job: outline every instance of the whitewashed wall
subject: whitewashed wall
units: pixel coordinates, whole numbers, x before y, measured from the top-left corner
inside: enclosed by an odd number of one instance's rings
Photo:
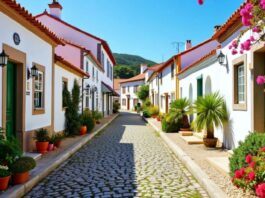
[[[81,81],[82,81],[80,77],[74,74],[55,64],[55,80],[54,87],[56,95],[55,93],[54,97],[54,128],[55,132],[60,132],[64,130],[65,128],[65,110],[63,109],[62,100],[63,83],[63,78],[66,78],[67,80],[68,90],[71,94],[72,87],[73,88],[75,78],[77,80],[80,86],[81,86]]]
[[[52,50],[52,46],[48,43],[12,19],[0,12],[0,25],[5,28],[0,28],[0,49],[2,52],[2,44],[4,43],[27,54],[27,61],[26,63],[27,67],[31,68],[33,62],[37,63],[45,67],[45,113],[40,115],[32,115],[32,107],[33,103],[32,98],[32,79],[29,80],[30,84],[30,95],[26,95],[26,108],[25,130],[30,131],[39,128],[49,126],[51,125],[51,106],[52,102],[51,98],[52,82],[51,84],[52,74],[52,62],[53,58]],[[13,41],[13,33],[17,32],[20,35],[21,41],[20,45],[15,45]],[[0,112],[2,112],[2,102],[0,102]]]
[[[134,86],[139,86],[138,88],[139,90],[140,86],[145,85],[144,80],[140,80],[142,81],[129,82],[125,83],[121,83],[120,89],[121,95],[120,99],[121,109],[123,110],[127,110],[127,95],[130,95],[130,110],[133,110],[134,108],[133,101],[134,99],[138,99],[137,95],[136,94],[135,92],[134,94]],[[122,99],[126,99],[126,105],[123,105],[122,103]],[[126,91],[125,94],[123,93],[122,88],[125,87],[126,87]],[[141,103],[143,103],[139,100],[138,102]],[[128,88],[129,86],[129,90],[128,92]]]

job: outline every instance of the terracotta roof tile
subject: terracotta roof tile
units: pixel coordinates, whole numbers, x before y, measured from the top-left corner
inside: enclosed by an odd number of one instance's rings
[[[140,74],[131,78],[127,79],[126,79],[120,83],[134,82],[135,81],[145,80],[145,73],[141,74]]]
[[[126,79],[114,79],[114,90],[116,91],[120,89],[120,82],[121,84],[124,80],[128,80]]]
[[[42,24],[34,18],[34,16],[30,13],[27,10],[14,0],[0,0],[2,2],[8,6],[18,14],[24,18],[26,20],[32,24],[33,26],[37,27],[40,31],[44,33],[49,37],[56,43],[59,44],[64,45],[64,44],[55,34]]]

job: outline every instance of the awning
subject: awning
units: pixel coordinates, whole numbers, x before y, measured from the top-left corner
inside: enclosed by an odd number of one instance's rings
[[[102,93],[109,94],[112,96],[119,96],[119,94],[114,91],[116,90],[114,90],[108,85],[103,82],[102,83],[102,90],[101,88],[102,92]]]

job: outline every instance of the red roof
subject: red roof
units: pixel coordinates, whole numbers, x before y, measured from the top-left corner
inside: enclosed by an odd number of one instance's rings
[[[63,39],[61,40],[68,44],[78,48],[85,51],[92,59],[99,67],[103,72],[104,70],[104,69],[102,65],[93,54],[91,51],[82,46],[67,40]]]
[[[133,82],[143,80],[145,80],[145,73],[141,73],[143,74],[140,74],[131,78],[127,79],[124,79],[124,81],[120,82],[120,84],[129,82]]]
[[[103,46],[103,47],[106,51],[114,65],[116,65],[116,61],[108,44],[106,41],[89,33],[82,30],[62,20],[51,15],[45,10],[42,14],[36,15],[35,18],[38,18],[45,15],[50,17],[55,20],[73,29],[79,32],[95,39],[96,40],[100,41]]]
[[[34,26],[37,27],[40,31],[44,33],[49,37],[56,43],[59,44],[64,45],[62,41],[51,31],[34,18],[32,14],[27,11],[27,10],[14,0],[0,0],[2,2],[11,8],[11,9],[22,17],[29,22]]]
[[[120,89],[120,83],[121,83],[125,80],[127,79],[114,79],[113,84],[114,82],[114,90],[116,91]]]
[[[157,64],[150,67],[148,67],[148,70],[154,71],[155,72],[159,70],[163,65],[165,63],[159,63],[161,64]]]
[[[200,63],[204,61],[210,57],[214,55],[216,55],[217,49],[212,50],[210,53],[209,53],[199,59],[193,63],[181,70],[177,75],[179,75],[194,67]]]
[[[246,5],[247,1],[247,0],[242,4],[240,6],[229,18],[219,29],[213,36],[212,38],[215,39],[217,39],[225,33],[230,30],[230,29],[241,17],[240,12],[242,8]]]
[[[60,62],[65,65],[71,69],[72,69],[84,76],[89,77],[90,77],[89,73],[87,73],[81,69],[75,66],[67,61],[62,57],[55,54],[54,57],[55,55],[55,62],[58,62],[56,61]]]

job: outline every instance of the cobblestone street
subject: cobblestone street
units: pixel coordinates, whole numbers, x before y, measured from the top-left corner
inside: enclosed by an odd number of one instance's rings
[[[122,113],[119,117],[100,134],[88,144],[79,151],[38,185],[29,193],[25,197],[101,197],[184,197],[191,198],[208,197],[206,193],[194,179],[181,163],[171,152],[152,128],[146,125],[139,115],[127,113]]]

